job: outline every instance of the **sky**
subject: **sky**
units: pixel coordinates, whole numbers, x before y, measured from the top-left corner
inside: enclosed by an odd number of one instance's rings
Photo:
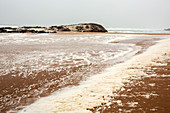
[[[170,0],[0,0],[0,24],[17,25],[39,25],[43,26],[60,25],[70,24],[83,23],[87,23],[92,22],[101,24],[107,28],[170,28]]]

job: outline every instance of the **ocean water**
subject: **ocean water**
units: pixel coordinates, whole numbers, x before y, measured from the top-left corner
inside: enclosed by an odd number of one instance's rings
[[[86,108],[94,106],[102,102],[100,98],[107,93],[111,93],[113,88],[111,85],[114,85],[114,89],[119,88],[122,84],[122,78],[126,78],[126,76],[122,77],[114,75],[116,71],[107,71],[113,67],[127,61],[136,55],[146,50],[150,46],[154,44],[159,40],[167,38],[167,36],[157,36],[135,35],[115,35],[111,34],[95,35],[90,34],[78,35],[59,35],[37,34],[0,34],[0,104],[1,102],[0,108],[1,112],[22,112],[35,113],[42,112],[40,113],[57,112],[71,112],[75,113],[81,110],[82,112],[87,112]],[[97,87],[98,85],[102,85],[105,84],[104,87]]]
[[[107,28],[108,32],[121,33],[170,33],[170,31],[167,31],[163,29],[144,29],[140,28],[142,29],[130,28]]]
[[[16,28],[20,26],[14,25],[6,25],[0,24],[0,28],[7,27]]]

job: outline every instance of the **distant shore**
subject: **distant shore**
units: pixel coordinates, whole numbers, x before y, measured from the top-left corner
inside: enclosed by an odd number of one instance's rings
[[[0,33],[28,33],[39,34],[43,34],[43,33],[64,35],[69,34],[69,35],[76,34],[118,34],[140,35],[170,35],[169,29],[156,30],[152,29],[148,30],[142,29],[144,30],[133,29],[127,30],[123,29],[117,30],[109,30],[109,28],[107,29],[101,25],[100,24],[92,23],[81,23],[79,24],[64,25],[56,26],[45,27],[39,26],[31,26],[13,27],[12,26],[6,27],[1,27],[0,25]]]
[[[108,34],[123,35],[170,35],[170,33],[123,33],[109,32],[104,33],[102,32],[58,32],[56,33],[19,33],[22,34],[42,34],[57,35],[78,35],[83,34],[81,35],[90,34],[101,34],[105,35]]]
[[[14,28],[10,27],[1,27],[0,29],[0,33],[51,33],[66,32],[108,32],[102,25],[94,23],[83,23],[81,24],[75,24],[69,25],[53,26],[49,27],[33,26],[26,26]]]
[[[123,35],[170,35],[170,33],[123,33],[109,32],[104,32],[106,33],[100,32],[58,32],[56,33],[42,33],[42,34],[57,35],[81,35],[92,34],[96,35],[94,34],[101,34],[105,35],[108,34]],[[41,34],[39,33],[25,33],[28,34]]]
[[[55,33],[49,33],[52,34],[58,35],[56,34],[63,35],[68,35],[66,34],[70,35],[83,34],[121,34],[119,35],[123,34],[127,35],[125,34],[130,35],[170,35],[170,33],[122,33],[108,32],[104,33],[100,32],[59,32]]]

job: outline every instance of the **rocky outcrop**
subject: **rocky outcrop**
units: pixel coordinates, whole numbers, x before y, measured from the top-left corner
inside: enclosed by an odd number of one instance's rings
[[[50,30],[48,28],[44,27],[34,26],[36,27],[25,26],[23,27],[14,28],[6,27],[0,28],[0,33],[56,33],[56,31]]]
[[[80,32],[107,32],[107,30],[101,25],[93,23],[86,23],[84,24],[79,24],[69,25],[55,26],[51,26],[49,29],[60,31],[65,31]]]
[[[170,31],[170,28],[166,29],[163,30],[167,31]]]
[[[36,26],[31,27],[33,26],[27,26],[15,28],[7,27],[0,28],[0,33],[54,33],[67,31],[68,32],[107,32],[107,30],[101,25],[93,23],[87,23],[83,24],[79,24],[69,25],[56,26],[52,26],[48,28],[44,27]]]

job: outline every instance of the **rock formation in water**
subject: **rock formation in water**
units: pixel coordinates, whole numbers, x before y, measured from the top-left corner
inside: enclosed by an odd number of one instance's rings
[[[167,31],[170,31],[170,28],[166,29],[163,30]]]
[[[49,28],[37,26],[33,27],[26,26],[22,27],[15,28],[7,27],[0,28],[0,33],[50,33],[65,32],[107,32],[107,30],[101,25],[93,23],[86,23],[82,24],[78,24],[70,25],[54,26],[49,27]]]
[[[23,26],[25,27],[20,27],[16,28],[6,27],[0,28],[0,33],[56,33],[56,31],[49,30],[48,28],[44,27],[34,26],[36,27]]]
[[[93,23],[87,23],[83,24],[79,24],[69,25],[56,26],[52,26],[48,29],[50,29],[58,31],[65,31],[80,32],[107,32],[107,30],[101,25]]]

